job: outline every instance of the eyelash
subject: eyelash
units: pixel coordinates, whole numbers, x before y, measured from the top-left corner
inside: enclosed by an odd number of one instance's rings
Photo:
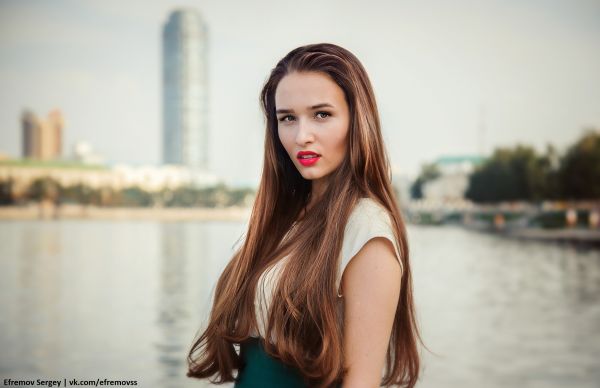
[[[323,114],[328,115],[322,119],[332,116],[331,115],[330,113],[323,111],[319,111],[314,114],[316,115]],[[288,117],[294,117],[290,115],[287,115],[282,117],[278,120],[281,122],[285,122],[288,120],[284,120]]]

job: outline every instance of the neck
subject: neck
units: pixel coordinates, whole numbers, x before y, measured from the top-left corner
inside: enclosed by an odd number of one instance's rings
[[[303,210],[301,211],[299,219],[303,219],[306,213],[310,211],[314,206],[322,197],[326,189],[326,183],[322,178],[319,180],[312,180],[311,192],[309,202]]]
[[[309,200],[310,204],[309,207],[312,208],[312,207],[316,202],[320,200],[325,191],[327,187],[327,183],[324,178],[320,178],[320,179],[312,181],[310,201]]]

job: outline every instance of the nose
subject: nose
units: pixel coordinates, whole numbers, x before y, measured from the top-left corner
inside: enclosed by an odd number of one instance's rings
[[[296,135],[296,143],[300,145],[304,145],[308,142],[314,142],[314,137],[313,128],[310,122],[301,118],[300,117],[298,124],[298,131]]]

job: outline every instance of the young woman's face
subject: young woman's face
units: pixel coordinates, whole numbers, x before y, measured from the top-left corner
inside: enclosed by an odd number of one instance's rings
[[[318,183],[323,183],[325,178],[341,164],[346,152],[347,135],[349,128],[349,110],[343,91],[328,75],[318,72],[294,72],[285,76],[279,83],[275,93],[275,101],[278,124],[278,133],[280,140],[294,164],[303,177]],[[304,159],[300,158],[301,153],[309,151],[320,156]]]

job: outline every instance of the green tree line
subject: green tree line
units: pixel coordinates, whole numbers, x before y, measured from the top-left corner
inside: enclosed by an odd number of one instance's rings
[[[548,145],[543,153],[538,153],[533,147],[525,145],[517,145],[513,147],[501,147],[494,150],[493,154],[470,174],[468,187],[465,194],[466,198],[478,203],[494,203],[504,201],[528,201],[535,202],[543,200],[587,200],[600,198],[600,131],[589,129],[561,155],[552,145]],[[434,166],[425,165],[411,189],[414,198],[421,198],[421,186],[426,182],[435,179],[439,174],[431,174],[436,171]]]
[[[154,192],[147,191],[137,186],[133,186],[118,190],[107,187],[93,188],[83,184],[78,184],[64,187],[57,181],[48,177],[36,178],[26,189],[15,190],[15,182],[11,180],[0,181],[0,205],[17,205],[46,200],[59,204],[69,203],[86,205],[128,207],[213,207],[246,206],[251,202],[255,192],[253,188],[230,188],[224,184],[203,188],[184,186],[173,190],[167,189]]]

